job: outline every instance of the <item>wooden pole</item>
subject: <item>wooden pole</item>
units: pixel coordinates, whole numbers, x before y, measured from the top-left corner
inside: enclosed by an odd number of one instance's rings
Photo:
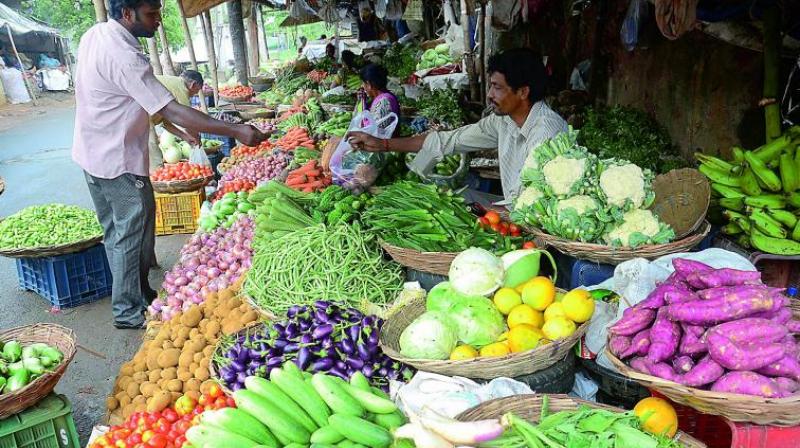
[[[20,68],[25,86],[29,93],[32,99],[34,106],[38,105],[36,97],[34,91],[33,86],[29,85],[29,80],[25,76],[25,71],[21,59],[17,50],[10,26],[7,22],[5,25],[12,48]]]
[[[780,30],[781,20],[779,7],[775,5],[764,10],[763,19],[764,53],[764,72],[763,99],[765,119],[766,143],[779,138],[781,134],[780,104],[777,99],[779,94],[780,51],[781,43]]]
[[[159,36],[161,42],[163,54],[165,58],[165,63],[163,67],[164,73],[168,75],[174,76],[176,75],[169,48],[169,44],[165,30],[162,23],[158,28]]]
[[[214,40],[213,27],[209,10],[202,13],[203,32],[205,36],[212,80],[212,86],[215,104],[218,104],[219,99],[218,94],[219,85],[217,60]]]
[[[260,64],[259,49],[258,26],[256,11],[256,4],[251,1],[250,14],[248,18],[247,34],[248,40],[248,63],[250,76],[257,76],[258,74]]]
[[[461,25],[463,34],[464,44],[463,65],[468,75],[470,88],[470,99],[475,101],[479,95],[473,55],[473,49],[471,43],[471,36],[469,30],[470,16],[466,0],[460,0],[461,12]]]
[[[94,7],[95,11],[96,22],[98,23],[107,21],[107,12],[104,0],[93,0]]]
[[[163,75],[163,68],[160,61],[158,47],[155,38],[147,38],[148,48],[148,52],[150,59],[151,64],[153,68],[155,74],[159,75]]]
[[[263,39],[260,39],[260,42],[263,42],[263,47],[266,60],[270,60],[269,50],[266,31],[264,26],[262,5],[259,2],[258,4],[253,5],[257,7],[257,11],[258,13],[257,18],[260,22],[258,27],[260,32]]]
[[[487,97],[487,93],[486,89],[488,80],[488,75],[486,71],[486,22],[486,5],[482,0],[480,3],[480,10],[478,20],[479,53],[480,62],[479,64],[480,70],[480,88],[481,102],[485,105]]]
[[[236,76],[239,83],[245,86],[249,84],[248,80],[247,55],[246,42],[242,14],[242,7],[241,0],[232,0],[227,3],[229,24],[233,48],[233,52]]]
[[[177,1],[184,33],[185,41],[188,51],[192,67],[196,72],[198,69],[198,65],[192,41],[191,33],[188,24],[183,5],[181,1]],[[208,113],[208,109],[202,87],[198,93],[200,101],[201,108],[203,112]]]

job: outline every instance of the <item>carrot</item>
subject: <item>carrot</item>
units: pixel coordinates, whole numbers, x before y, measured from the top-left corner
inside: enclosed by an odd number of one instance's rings
[[[323,186],[321,181],[310,181],[310,182],[298,185],[295,185],[295,187],[300,188],[316,188],[321,187]]]
[[[299,187],[299,186],[307,184],[308,180],[305,176],[301,176],[291,179],[287,178],[286,185],[292,187]]]
[[[302,174],[319,176],[322,172],[313,165],[305,165],[301,167],[291,172],[293,173],[290,174]]]

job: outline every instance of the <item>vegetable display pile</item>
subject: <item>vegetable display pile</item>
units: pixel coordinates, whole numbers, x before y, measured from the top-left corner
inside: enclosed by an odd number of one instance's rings
[[[800,255],[800,221],[797,216],[800,211],[800,127],[796,126],[789,129],[784,135],[753,151],[746,151],[739,148],[733,148],[733,158],[730,162],[700,153],[695,155],[701,163],[699,169],[709,180],[717,201],[729,223],[722,228],[723,233],[730,235],[742,246],[777,255]]]
[[[258,128],[261,132],[268,133],[274,133],[277,129],[276,121],[273,119],[261,118],[257,118],[249,121],[247,123]]]
[[[162,286],[167,296],[155,299],[148,309],[153,316],[158,316],[162,321],[167,321],[182,310],[187,310],[193,305],[202,303],[209,293],[225,289],[236,282],[250,266],[252,254],[251,246],[254,230],[253,220],[248,216],[242,216],[228,229],[221,227],[209,233],[196,233],[181,250],[180,259],[166,275]]]
[[[348,112],[341,112],[334,115],[328,120],[318,127],[317,126],[316,132],[322,136],[333,136],[341,138],[346,134],[352,119],[352,113]]]
[[[310,304],[321,297],[364,309],[369,303],[382,305],[391,301],[402,288],[402,271],[398,265],[384,261],[382,255],[373,238],[356,225],[343,225],[331,227],[315,225],[295,232],[291,232],[279,238],[260,236],[252,243],[255,251],[252,266],[245,281],[245,292],[259,306],[278,314],[286,312],[292,305]]]
[[[431,122],[439,123],[451,129],[457,128],[465,124],[465,118],[462,107],[460,105],[456,91],[447,89],[437,89],[426,93],[417,101],[418,114]],[[421,130],[415,129],[417,133],[423,132],[426,128]]]
[[[316,84],[320,84],[328,75],[329,74],[325,71],[317,69],[316,69],[306,74],[307,78]]]
[[[383,191],[374,197],[374,203],[367,208],[363,215],[363,221],[368,228],[389,244],[425,252],[459,252],[471,246],[506,252],[513,249],[515,244],[511,239],[484,229],[477,224],[477,217],[471,214],[464,205],[464,199],[448,190],[442,192],[433,185],[424,185],[412,182],[402,181],[386,187]]]
[[[485,228],[489,228],[498,233],[504,236],[509,235],[513,237],[521,237],[521,231],[517,225],[506,221],[495,211],[489,210],[482,216],[478,218],[480,225]],[[530,247],[523,247],[524,249]]]
[[[222,96],[231,98],[246,97],[248,98],[253,96],[254,92],[253,87],[238,85],[236,86],[231,86],[221,87],[219,90],[219,94]]]
[[[272,150],[274,146],[270,141],[264,140],[259,144],[253,147],[244,145],[240,145],[236,147],[231,150],[231,156],[236,157],[258,156]]]
[[[58,204],[46,204],[27,207],[0,221],[0,249],[15,249],[32,248],[63,245],[101,236],[104,232],[99,223],[95,212],[78,207]]]
[[[761,283],[760,272],[729,269],[715,269],[700,262],[677,258],[673,260],[674,273],[649,294],[646,300],[626,310],[621,319],[610,328],[609,350],[636,370],[691,387],[772,398],[797,394],[800,378],[799,348],[793,336],[800,331],[800,321],[793,320],[788,299],[780,289],[767,287]]]
[[[172,407],[166,408],[162,411],[148,412],[134,412],[122,424],[110,427],[106,433],[92,442],[88,448],[122,447],[141,448],[180,448],[185,445],[186,440],[185,433],[191,427],[199,423],[200,415],[206,411],[219,410],[234,407],[236,402],[231,398],[225,397],[220,387],[215,384],[206,383],[205,387],[206,393],[189,392],[180,397]]]
[[[388,381],[396,379],[410,380],[411,370],[383,355],[378,343],[382,320],[374,316],[366,316],[354,308],[344,308],[326,301],[318,301],[309,306],[294,306],[288,310],[286,319],[244,332],[237,339],[221,342],[213,361],[222,382],[230,389],[234,391],[244,388],[246,376],[269,377],[271,371],[287,362],[294,362],[301,370],[313,373],[322,372],[347,380],[356,372],[360,372],[370,379],[372,386],[387,387]]]
[[[232,181],[228,182],[217,189],[212,200],[216,201],[223,198],[222,197],[229,193],[249,192],[257,187],[253,181],[237,179]]]
[[[188,162],[180,162],[173,164],[167,164],[160,167],[150,176],[152,181],[165,181],[188,180],[211,177],[213,176],[213,172],[210,166],[197,164]]]
[[[56,348],[43,343],[37,343],[24,346],[18,341],[12,340],[0,343],[2,350],[0,354],[0,394],[17,392],[41,376],[56,369],[63,360],[63,354]]]
[[[651,244],[662,244],[671,241],[675,235],[673,230],[647,209],[653,203],[655,196],[652,186],[653,174],[625,160],[613,159],[599,160],[584,147],[577,144],[577,132],[571,129],[546,141],[531,152],[524,165],[521,177],[524,189],[516,199],[512,216],[514,222],[543,228],[549,234],[576,241],[604,244],[616,247],[635,247]]]
[[[176,163],[183,159],[189,159],[191,151],[191,146],[188,142],[180,141],[172,134],[168,132],[164,132],[159,138],[159,147],[162,152],[165,163]],[[207,143],[219,143],[212,140],[203,140],[204,148]]]
[[[364,193],[356,196],[349,191],[338,185],[332,185],[316,196],[316,200],[311,209],[311,215],[314,222],[332,225],[350,223],[360,218],[360,214],[371,200],[370,194]]]
[[[135,412],[155,412],[163,410],[178,400],[182,394],[187,394],[197,399],[203,383],[209,383],[209,367],[216,343],[222,337],[236,332],[258,319],[257,313],[248,305],[235,296],[239,288],[235,287],[208,294],[204,303],[175,314],[174,318],[164,322],[153,339],[144,342],[132,360],[122,365],[111,395],[106,402],[109,412],[119,412],[125,419]]]
[[[217,166],[217,170],[221,175],[232,169],[236,166],[245,161],[254,159],[261,156],[236,156],[232,155],[227,157],[222,158]]]
[[[293,189],[278,181],[270,181],[255,191],[249,198],[250,202],[258,204],[255,214],[255,220],[258,236],[265,238],[277,238],[292,232],[300,230],[315,224],[304,208],[304,205],[315,201],[312,196]]]
[[[462,158],[466,156],[462,154],[454,154],[446,156],[435,165],[433,170],[433,174],[449,177],[454,175],[458,171]],[[412,163],[416,154],[410,153],[406,155],[406,160],[408,163]]]
[[[312,160],[319,160],[321,156],[321,152],[315,149],[311,149],[303,147],[299,147],[294,150],[294,157],[291,166],[292,167],[296,168],[306,164]]]
[[[230,192],[225,194],[218,200],[214,202],[211,208],[211,213],[207,213],[201,214],[199,221],[200,228],[205,232],[211,232],[219,226],[226,228],[230,228],[241,216],[251,211],[255,210],[256,206],[249,201],[249,193],[246,191],[241,191],[237,193]]]
[[[322,190],[331,185],[332,179],[330,175],[323,172],[317,160],[310,160],[304,165],[290,172],[286,180],[286,185],[296,190],[308,193]]]
[[[238,179],[243,180],[248,180],[257,184],[273,179],[280,176],[291,160],[291,155],[278,150],[277,149],[274,153],[263,157],[258,157],[243,161],[229,170],[221,177],[220,182],[223,185],[228,182]]]
[[[602,159],[615,158],[627,160],[643,168],[659,173],[664,173],[675,167],[666,156],[678,157],[678,153],[671,143],[669,136],[661,126],[646,114],[637,110],[620,106],[615,106],[610,108],[591,108],[587,111],[586,120],[578,136],[578,142]]]
[[[422,55],[420,62],[417,65],[417,70],[431,69],[452,63],[453,61],[449,54],[449,46],[446,44],[439,44],[435,48],[426,50]]]
[[[411,44],[406,45],[393,45],[388,48],[382,60],[383,65],[392,76],[405,80],[416,71],[416,66],[420,50],[418,46]]]
[[[300,127],[296,127],[288,130],[286,134],[278,139],[274,143],[275,147],[283,149],[287,151],[291,151],[299,147],[303,147],[309,149],[315,149],[313,139],[310,137],[307,129]]]
[[[335,94],[331,94],[323,97],[322,99],[323,103],[329,104],[340,105],[351,105],[354,101],[354,95],[350,94],[340,94],[342,95]]]
[[[233,392],[236,410],[222,410],[228,414],[214,412],[202,415],[200,424],[187,430],[187,439],[196,448],[228,447],[247,448],[267,447],[272,448],[318,445],[325,446],[388,448],[393,442],[391,431],[405,424],[406,419],[384,392],[371,387],[364,375],[354,375],[349,383],[339,378],[319,373],[312,375],[302,372],[292,363],[287,363],[284,367],[273,369],[268,380],[258,377],[248,377],[245,381],[246,388]]]

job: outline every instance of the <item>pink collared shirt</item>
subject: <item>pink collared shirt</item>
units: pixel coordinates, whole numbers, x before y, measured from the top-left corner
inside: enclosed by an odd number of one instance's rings
[[[127,173],[143,176],[149,176],[148,138],[149,134],[149,117],[157,113],[174,99],[170,92],[155,78],[151,67],[136,38],[114,19],[95,25],[85,33],[80,42],[75,83],[76,91],[76,116],[72,155],[73,160],[90,175],[101,178],[111,179]]]

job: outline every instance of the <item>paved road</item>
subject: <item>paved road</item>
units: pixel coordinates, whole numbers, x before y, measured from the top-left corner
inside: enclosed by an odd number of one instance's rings
[[[76,423],[83,445],[87,441],[92,427],[105,415],[104,401],[111,388],[120,364],[131,358],[141,342],[142,331],[117,331],[112,324],[109,298],[75,308],[53,312],[48,301],[33,293],[19,290],[14,259],[0,258],[0,324],[0,329],[40,322],[58,323],[76,330],[79,347],[77,354],[56,390],[68,397],[72,404]],[[74,121],[74,108],[52,111],[31,121],[0,133],[0,175],[6,180],[6,190],[0,197],[0,217],[7,216],[29,205],[56,202],[92,208],[92,203],[80,169],[70,158],[70,151]],[[156,249],[160,265],[171,267],[187,236],[158,237]],[[151,286],[160,286],[164,271],[152,271],[150,276]]]

